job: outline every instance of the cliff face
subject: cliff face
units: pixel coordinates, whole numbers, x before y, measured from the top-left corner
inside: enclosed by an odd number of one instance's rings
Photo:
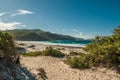
[[[34,76],[24,67],[19,66],[21,65],[10,63],[5,62],[7,61],[2,60],[0,60],[0,80],[36,80]]]

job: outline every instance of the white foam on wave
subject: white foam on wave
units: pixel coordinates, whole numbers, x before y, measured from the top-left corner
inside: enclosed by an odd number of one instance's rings
[[[63,46],[76,47],[85,47],[87,45],[83,44],[75,44],[71,43],[73,44],[68,44],[58,43],[54,43],[47,41],[23,41],[22,42],[33,43],[38,44],[51,45],[58,45]],[[22,41],[20,41],[18,41],[20,42]]]
[[[68,44],[58,43],[54,43],[46,41],[42,41],[39,43],[47,45],[57,45],[64,46],[77,47],[85,47],[85,44]]]

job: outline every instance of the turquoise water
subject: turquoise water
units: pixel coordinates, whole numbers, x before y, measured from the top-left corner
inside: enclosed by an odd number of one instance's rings
[[[82,44],[86,45],[91,43],[91,40],[57,40],[53,41],[49,41],[53,43],[57,43],[60,44],[58,43],[63,44]]]
[[[59,45],[66,46],[79,47],[85,47],[86,45],[91,43],[91,40],[56,40],[52,41],[44,41],[40,43],[51,45]]]
[[[58,45],[65,46],[78,47],[85,47],[86,45],[91,43],[91,40],[56,40],[52,41],[27,41],[30,42],[34,43],[32,42],[36,43],[40,44],[39,43],[47,45]]]

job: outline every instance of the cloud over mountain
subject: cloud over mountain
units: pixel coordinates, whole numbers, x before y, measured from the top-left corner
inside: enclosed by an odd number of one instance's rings
[[[24,25],[22,23],[18,22],[6,22],[0,21],[0,30],[13,30],[14,29],[18,26]]]

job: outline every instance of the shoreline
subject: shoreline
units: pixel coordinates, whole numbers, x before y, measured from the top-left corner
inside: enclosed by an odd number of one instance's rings
[[[58,50],[66,54],[68,54],[73,51],[74,52],[83,52],[82,48],[84,47],[69,46],[63,45],[65,46],[61,45],[55,45],[43,44],[39,42],[33,41],[15,41],[17,46],[19,47],[26,48],[24,49],[28,52],[31,52],[42,51],[46,49],[46,47],[49,47],[50,46],[57,50]],[[32,46],[33,46],[34,44],[34,47],[29,47]],[[21,44],[22,44],[22,45],[21,46]]]
[[[14,41],[16,42],[20,42],[29,43],[33,43],[37,44],[35,43],[45,45],[55,46],[68,47],[77,48],[81,48],[85,47],[85,44],[75,44],[71,43],[73,44],[68,43],[70,44],[57,43],[53,43],[49,41]]]

